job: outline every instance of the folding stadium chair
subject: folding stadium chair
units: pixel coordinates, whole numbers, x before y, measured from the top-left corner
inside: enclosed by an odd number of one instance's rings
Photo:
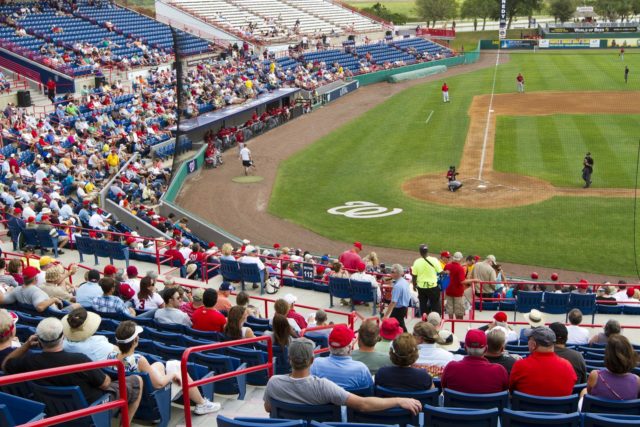
[[[527,313],[534,309],[541,309],[542,302],[543,292],[519,291],[516,295],[515,309],[514,314],[514,321],[516,321],[517,313]]]
[[[264,274],[264,270],[260,270],[257,264],[249,263],[237,263],[239,264],[241,279],[241,286],[243,291],[245,288],[245,283],[260,283],[260,295],[264,294],[265,283]]]
[[[521,427],[542,426],[565,427],[580,427],[581,418],[580,413],[576,412],[566,414],[539,412],[533,412],[517,411],[506,408],[503,411],[501,421],[501,427]]]
[[[351,288],[349,279],[343,278],[329,277],[328,285],[330,298],[330,307],[333,307],[333,299],[334,297],[343,299],[347,299],[351,297]]]
[[[249,367],[260,365],[268,362],[268,353],[263,351],[240,347],[230,347],[225,349],[229,356],[240,359],[242,363],[247,365]],[[247,383],[251,385],[260,386],[265,386],[269,379],[267,370],[260,371],[247,374]]]
[[[571,294],[565,293],[544,292],[543,297],[543,304],[542,311],[546,313],[553,314],[563,314],[568,312],[567,307]]]
[[[350,280],[351,291],[351,295],[352,305],[354,301],[367,302],[372,302],[372,316],[376,316],[377,302],[377,294],[376,289],[373,288],[371,283],[369,282]]]
[[[571,310],[575,308],[580,310],[583,315],[592,315],[592,319],[591,324],[595,323],[596,305],[596,297],[595,293],[589,293],[583,294],[575,293],[571,293],[569,302],[567,308],[567,312],[565,322],[568,318],[568,314]]]

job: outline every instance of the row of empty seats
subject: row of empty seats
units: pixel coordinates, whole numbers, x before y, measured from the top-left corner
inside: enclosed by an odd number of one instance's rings
[[[347,30],[362,32],[383,31],[380,23],[350,10],[324,0],[178,0],[174,0],[173,4],[197,16],[212,20],[219,24],[232,26],[237,29],[245,27],[251,23],[255,26],[256,35],[273,27],[273,23],[293,31],[298,21],[298,29],[301,34],[310,34],[318,32],[340,34]]]

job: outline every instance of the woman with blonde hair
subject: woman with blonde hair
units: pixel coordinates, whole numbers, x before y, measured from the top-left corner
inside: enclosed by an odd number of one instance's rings
[[[235,257],[233,255],[233,246],[229,243],[224,243],[221,249],[222,256],[221,254],[220,260],[226,260],[235,261]]]
[[[366,272],[371,273],[373,272],[376,273],[380,272],[380,263],[377,255],[376,252],[370,252],[364,259],[366,267]]]

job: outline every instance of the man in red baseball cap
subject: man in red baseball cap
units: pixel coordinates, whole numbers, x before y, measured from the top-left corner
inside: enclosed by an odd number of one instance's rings
[[[339,262],[343,264],[343,266],[350,274],[357,271],[359,263],[363,262],[359,254],[363,247],[361,243],[356,241],[350,249],[342,253],[339,257]]]
[[[326,378],[338,385],[348,390],[361,389],[373,386],[373,380],[368,368],[364,363],[352,360],[351,353],[355,336],[355,332],[342,323],[333,328],[328,338],[330,351],[330,356],[316,359],[311,368],[311,374],[322,378]]]
[[[487,349],[487,339],[485,333],[477,329],[472,329],[467,332],[465,339],[465,346],[467,354],[462,361],[451,361],[445,367],[441,379],[442,387],[456,391],[466,393],[478,394],[497,393],[508,389],[509,385],[508,375],[506,369],[502,366],[498,364],[493,364],[483,357]]]

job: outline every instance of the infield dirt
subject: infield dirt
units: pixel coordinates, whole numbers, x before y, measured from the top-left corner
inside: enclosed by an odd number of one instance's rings
[[[560,114],[640,114],[640,96],[635,92],[537,92],[524,94],[516,93],[494,95],[490,113],[491,95],[474,96],[468,112],[470,123],[460,164],[458,168],[463,187],[455,193],[448,191],[446,184],[446,172],[416,176],[403,183],[403,192],[414,198],[444,205],[472,208],[494,209],[534,204],[558,195],[581,197],[634,197],[634,189],[606,188],[568,188],[556,187],[544,180],[530,176],[497,172],[493,170],[493,163],[495,143],[496,117],[500,115],[525,116]],[[484,149],[484,162],[481,170],[481,159]]]

